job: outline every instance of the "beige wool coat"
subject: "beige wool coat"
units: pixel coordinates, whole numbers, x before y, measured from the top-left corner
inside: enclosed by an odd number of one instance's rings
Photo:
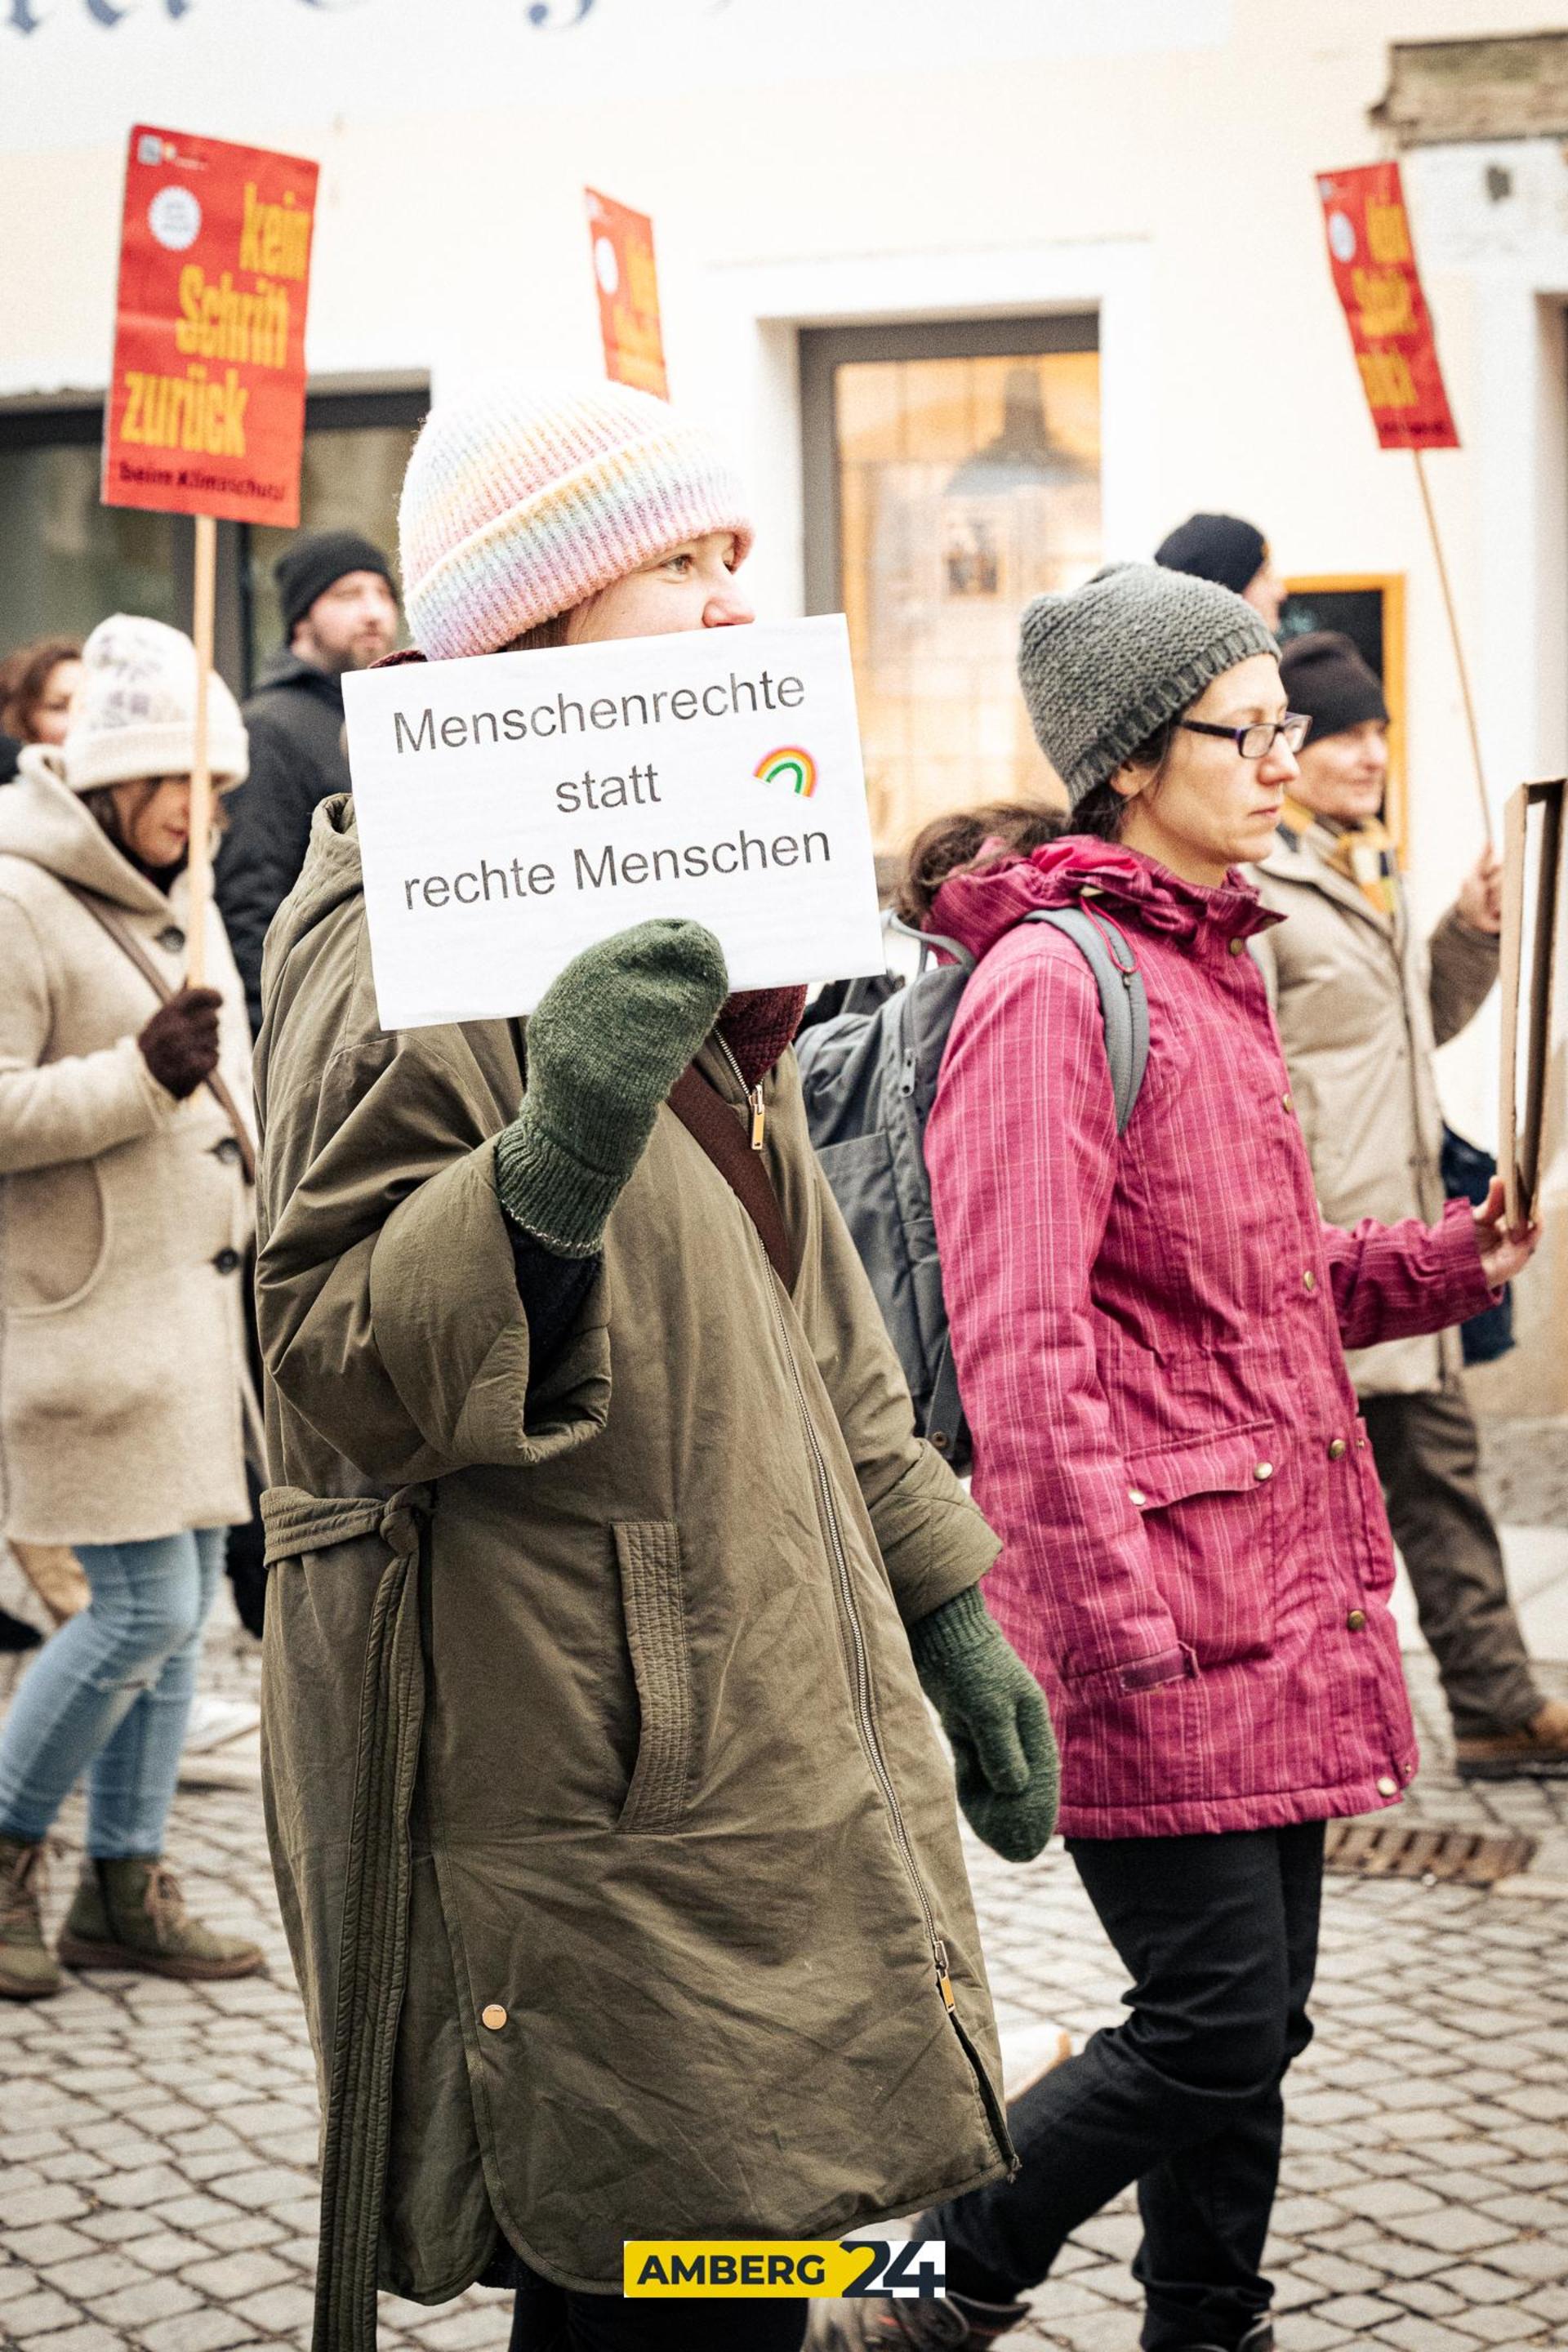
[[[57,754],[37,747],[23,753],[21,780],[0,791],[0,1525],[24,1542],[100,1543],[138,1540],[248,1518],[242,1409],[247,1375],[241,1288],[253,1212],[229,1121],[205,1087],[180,1104],[153,1078],[134,1040],[158,1004],[151,984],[65,886],[74,880],[110,902],[174,988],[184,981],[185,877],[166,897],[125,859],[60,775]],[[216,909],[207,926],[209,982],[222,992],[220,1071],[243,1115],[249,1116],[248,1032],[242,992]]]
[[[599,1279],[558,1362],[531,1389],[528,1329],[493,1174],[494,1141],[525,1087],[521,1024],[492,1021],[384,1034],[377,1023],[353,814],[342,798],[318,808],[305,872],[268,933],[257,1074],[263,1133],[258,1286],[271,1475],[263,1703],[264,1781],[278,1887],[317,2050],[326,2121],[316,2352],[355,2352],[372,2340],[375,2284],[427,2302],[459,2294],[506,2242],[558,2283],[617,2291],[626,2237],[831,2236],[987,2179],[1009,2162],[992,2013],[959,1841],[952,1773],[919,1690],[905,1628],[977,1580],[997,1545],[946,1465],[923,1442],[865,1276],[811,1150],[793,1054],[765,1080],[765,1156],[800,1268],[786,1291],[734,1192],[668,1107],[609,1219]],[[700,1065],[742,1116],[742,1087],[712,1043]]]
[[[1288,918],[1252,943],[1268,983],[1289,1075],[1295,1109],[1310,1157],[1320,1204],[1327,1222],[1346,1228],[1369,1216],[1389,1223],[1412,1216],[1435,1223],[1445,1210],[1440,1164],[1443,1120],[1432,1065],[1433,1051],[1467,1026],[1495,983],[1499,940],[1472,929],[1451,908],[1426,941],[1413,926],[1402,891],[1393,916],[1377,912],[1359,887],[1329,864],[1336,836],[1315,824],[1300,836],[1280,832],[1268,859],[1251,870],[1266,905]],[[1387,1342],[1349,1354],[1352,1379],[1362,1396],[1426,1392],[1458,1374],[1462,1358],[1457,1328],[1435,1335]]]

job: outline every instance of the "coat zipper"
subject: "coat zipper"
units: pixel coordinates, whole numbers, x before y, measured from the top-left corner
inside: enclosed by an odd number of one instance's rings
[[[895,1843],[920,1907],[940,1998],[981,2090],[988,2122],[1001,2150],[1012,2153],[1005,2119],[984,2068],[959,2018],[946,1946],[940,1935],[879,1740],[872,1706],[868,1655],[827,1465],[813,1425],[799,1371],[769,1266],[768,1293],[778,1334],[785,1356],[829,1542],[838,1591],[850,1631],[855,1703],[858,1728],[892,1828]],[[763,1121],[760,1087],[747,1092],[752,1113],[752,1149],[760,1150]],[[746,1083],[733,1055],[721,1035],[717,1041],[743,1090]]]
[[[879,1741],[871,1704],[868,1654],[826,1465],[811,1419],[798,1370],[774,1293],[771,1302],[788,1363],[798,1412],[813,1466],[814,1478],[828,1537],[837,1581],[850,1637],[854,1695],[858,1728],[892,1827],[894,1839],[918,1901],[932,1959],[938,1989],[949,2014],[956,2014],[945,1947],[937,1934],[936,1924]]]
[[[750,1111],[750,1147],[753,1152],[761,1152],[764,1147],[766,1116],[763,1085],[759,1082],[749,1088],[732,1051],[721,1034],[715,1033],[715,1040],[742,1090]]]

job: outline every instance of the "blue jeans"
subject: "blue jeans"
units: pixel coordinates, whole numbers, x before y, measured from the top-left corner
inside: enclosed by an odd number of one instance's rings
[[[222,1567],[226,1530],[205,1528],[146,1541],[76,1547],[90,1588],[90,1605],[52,1635],[26,1673],[0,1734],[0,1837],[41,1842],[81,1773],[90,1766],[87,1852],[95,1860],[160,1856],[194,1690],[203,1631]]]

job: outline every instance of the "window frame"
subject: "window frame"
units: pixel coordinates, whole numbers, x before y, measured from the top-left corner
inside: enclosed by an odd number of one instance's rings
[[[805,610],[811,614],[842,610],[842,549],[836,381],[837,370],[846,364],[1087,352],[1101,350],[1099,307],[1089,305],[1058,311],[984,317],[800,328],[797,331],[802,452]]]
[[[1410,819],[1407,766],[1408,706],[1406,656],[1406,575],[1403,572],[1291,574],[1284,579],[1285,598],[1376,593],[1381,600],[1383,665],[1380,681],[1389,715],[1388,765],[1382,819],[1394,840],[1395,855],[1401,869],[1408,866]]]
[[[307,386],[304,430],[416,429],[429,409],[431,394],[427,373],[403,373],[319,378]],[[0,399],[0,453],[52,446],[102,447],[104,394],[84,389]],[[247,696],[254,682],[250,656],[249,526],[223,520],[218,526],[214,665],[240,700]],[[189,614],[194,597],[195,539],[193,518],[171,514],[175,607]]]

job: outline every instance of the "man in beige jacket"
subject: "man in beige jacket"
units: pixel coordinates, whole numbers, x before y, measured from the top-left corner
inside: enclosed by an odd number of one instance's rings
[[[1495,856],[1483,857],[1427,942],[1415,933],[1380,814],[1387,772],[1387,713],[1379,681],[1347,636],[1321,631],[1287,643],[1280,666],[1291,707],[1314,719],[1275,849],[1256,877],[1266,902],[1289,919],[1258,940],[1324,1216],[1336,1224],[1442,1213],[1441,1117],[1432,1053],[1468,1024],[1497,977],[1500,877]],[[1458,1770],[1464,1779],[1568,1776],[1568,1705],[1542,1696],[1509,1596],[1500,1540],[1479,1490],[1477,1431],[1461,1384],[1458,1333],[1452,1331],[1356,1351],[1350,1360],[1394,1528],[1454,1721]]]

